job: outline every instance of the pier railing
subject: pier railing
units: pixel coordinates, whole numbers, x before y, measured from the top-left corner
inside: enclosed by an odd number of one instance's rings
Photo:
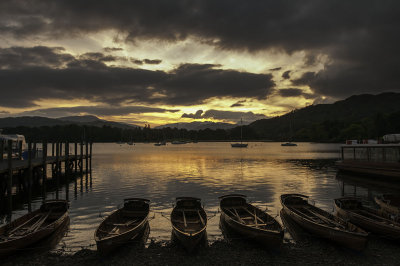
[[[17,192],[21,191],[26,194],[30,198],[32,194],[32,184],[40,184],[44,201],[46,198],[46,186],[48,183],[57,185],[56,196],[58,199],[58,189],[61,182],[69,182],[69,178],[74,178],[81,177],[81,187],[83,180],[83,175],[91,173],[92,157],[92,142],[86,141],[70,143],[68,142],[56,142],[48,143],[44,141],[40,143],[27,143],[27,149],[23,151],[23,142],[8,141],[0,141],[0,203],[0,213],[4,211],[1,206],[8,205],[7,210],[11,212],[13,204],[12,200],[13,196],[13,191]],[[51,169],[51,175],[48,176],[48,168]],[[86,178],[86,186],[88,182],[88,178]]]

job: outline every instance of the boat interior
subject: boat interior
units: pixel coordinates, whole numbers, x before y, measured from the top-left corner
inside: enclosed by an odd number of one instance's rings
[[[335,202],[340,208],[351,211],[351,212],[359,215],[371,220],[382,223],[383,224],[393,224],[396,222],[395,221],[391,219],[389,215],[382,211],[364,207],[361,202],[356,199],[336,199]]]
[[[49,225],[61,217],[68,209],[68,203],[61,201],[59,202],[52,202],[43,204],[39,210],[32,213],[32,215],[26,217],[26,219],[18,220],[10,225],[12,226],[0,233],[0,241],[7,241],[19,238],[28,234],[33,233]]]
[[[171,215],[171,221],[179,230],[183,232],[192,233],[197,232],[204,228],[207,224],[207,218],[206,214],[201,206],[200,200],[193,199],[195,200],[178,200],[175,208]]]
[[[251,205],[246,202],[245,198],[239,197],[229,197],[221,200],[221,207],[225,213],[233,219],[247,226],[261,229],[272,230],[281,230],[281,226],[279,224],[274,218],[255,207]]]
[[[97,235],[100,239],[116,235],[122,234],[134,228],[143,221],[149,212],[149,206],[148,202],[144,201],[124,201],[124,207],[118,210],[109,216],[100,226],[97,231]]]
[[[297,196],[292,196],[294,197],[289,197],[284,200],[285,205],[293,212],[300,216],[313,222],[317,224],[324,225],[329,227],[352,232],[364,232],[363,230],[356,226],[350,223],[346,222],[338,217],[331,214],[327,212],[308,203],[308,200],[305,198]]]

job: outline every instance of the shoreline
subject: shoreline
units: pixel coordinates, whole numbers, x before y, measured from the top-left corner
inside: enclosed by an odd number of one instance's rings
[[[73,254],[69,254],[60,250],[44,252],[40,254],[25,254],[19,253],[3,260],[3,265],[104,265],[217,265],[263,265],[267,264],[280,265],[290,265],[299,264],[316,265],[320,264],[337,265],[397,265],[400,259],[398,251],[400,247],[398,243],[375,237],[371,238],[367,247],[362,253],[343,248],[325,240],[313,237],[308,237],[300,242],[292,243],[284,243],[283,247],[278,251],[269,250],[252,242],[235,240],[231,241],[222,240],[216,241],[207,246],[199,248],[195,253],[189,254],[180,245],[173,242],[161,243],[152,241],[146,249],[143,244],[131,244],[123,246],[108,257],[101,257],[96,250],[83,249]]]

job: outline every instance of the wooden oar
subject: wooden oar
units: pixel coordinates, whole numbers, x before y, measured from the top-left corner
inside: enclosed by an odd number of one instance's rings
[[[265,223],[264,222],[261,218],[258,217],[254,214],[249,211],[246,207],[242,207],[242,209],[243,209],[247,212],[255,218],[253,219],[256,219],[260,221],[261,223]]]
[[[307,208],[306,210],[310,212],[312,214],[316,216],[325,222],[329,223],[333,225],[335,225],[343,229],[347,229],[346,228],[345,226],[322,215],[312,211],[311,209]]]
[[[198,209],[197,212],[198,216],[199,214],[200,220],[203,226],[205,226],[205,223]]]
[[[30,222],[34,219],[40,216],[40,214],[38,214],[33,217],[29,219],[29,220],[18,226],[9,232],[8,233],[9,237],[10,236],[15,232],[20,229],[24,226]]]
[[[185,212],[186,211],[182,210],[184,223],[184,226],[187,227],[186,216],[185,217]]]
[[[47,215],[40,219],[33,225],[26,231],[28,232],[33,232],[39,229],[40,227],[48,217],[52,211],[50,210],[47,214]]]

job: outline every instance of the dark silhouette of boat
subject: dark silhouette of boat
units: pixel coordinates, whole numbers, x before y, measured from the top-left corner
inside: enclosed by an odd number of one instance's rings
[[[65,200],[48,200],[43,203],[39,209],[23,216],[6,225],[0,227],[0,255],[3,256],[7,255],[13,252],[27,247],[49,236],[59,228],[68,218],[68,213],[69,203]]]
[[[375,234],[380,235],[393,240],[400,240],[400,223],[396,222],[395,220],[391,219],[389,215],[381,210],[374,209],[364,206],[360,200],[356,198],[352,197],[342,197],[334,200],[337,215],[357,225],[366,230]]]
[[[97,250],[103,255],[106,255],[127,242],[133,240],[142,234],[147,225],[150,207],[149,206],[149,200],[140,198],[129,198],[124,200],[124,206],[121,208],[116,210],[107,217],[97,228],[94,235],[97,246]]]
[[[308,196],[297,194],[283,194],[281,197],[281,203],[283,207],[283,210],[290,218],[307,231],[315,235],[332,241],[340,245],[356,250],[363,250],[366,246],[368,233],[362,229],[355,225],[329,213],[308,203]]]
[[[201,201],[199,198],[189,197],[177,197],[176,200],[176,205],[173,209],[171,215],[172,232],[175,236],[182,244],[188,252],[192,252],[195,249],[206,234],[207,220],[207,215],[204,209],[201,205]]]
[[[220,197],[221,220],[233,230],[242,236],[242,237],[252,239],[269,247],[278,248],[281,246],[283,238],[283,228],[276,219],[260,209],[246,202],[246,196],[238,194],[231,194]]]

